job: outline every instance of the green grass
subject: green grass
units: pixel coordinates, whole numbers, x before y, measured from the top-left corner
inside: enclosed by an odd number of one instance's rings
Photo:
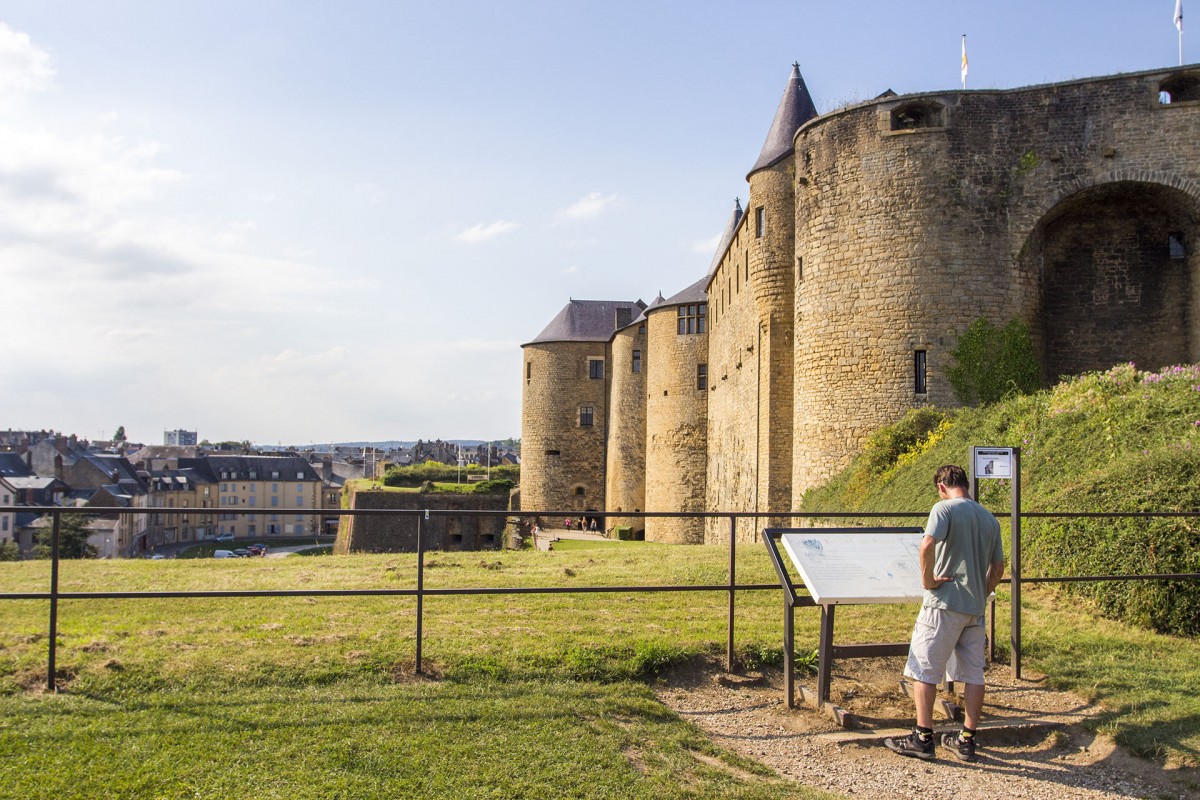
[[[702,654],[723,654],[725,596],[721,593],[428,597],[425,604],[425,667],[432,680],[413,677],[415,601],[412,597],[175,599],[61,602],[58,662],[62,693],[44,695],[46,602],[0,602],[0,797],[401,797],[665,797],[770,798],[822,796],[793,789],[733,755],[719,751],[701,733],[655,701],[647,682],[666,668]],[[59,580],[63,591],[284,588],[411,588],[416,584],[414,555],[357,555],[337,558],[64,562]],[[721,582],[727,553],[723,549],[639,545],[568,552],[429,553],[426,586],[521,586]],[[739,646],[753,659],[778,653],[782,630],[775,591],[740,596]],[[49,577],[46,563],[20,562],[0,572],[0,591],[44,591]],[[741,575],[757,582],[769,574],[765,554],[745,547]],[[863,628],[904,633],[885,613],[865,613]],[[816,645],[816,616],[800,624],[806,651]]]

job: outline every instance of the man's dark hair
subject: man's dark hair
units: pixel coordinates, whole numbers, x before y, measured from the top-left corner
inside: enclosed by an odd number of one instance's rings
[[[943,484],[948,487],[957,487],[965,490],[969,488],[969,482],[966,474],[963,468],[957,465],[943,465],[936,470],[935,475],[935,486],[939,484]]]

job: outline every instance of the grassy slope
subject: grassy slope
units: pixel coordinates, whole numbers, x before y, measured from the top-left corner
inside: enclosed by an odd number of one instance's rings
[[[805,494],[804,510],[925,511],[937,499],[931,477],[939,464],[966,463],[971,444],[1022,447],[1022,507],[1024,511],[1089,511],[1200,510],[1200,369],[1185,366],[1147,375],[1125,364],[1107,372],[1067,381],[1052,390],[983,408],[955,411],[944,428],[881,475],[867,475],[861,457],[825,486]],[[1049,588],[1023,593],[1023,643],[1028,659],[1055,684],[1102,702],[1110,711],[1100,724],[1137,753],[1195,764],[1200,761],[1200,644],[1195,637],[1158,636],[1137,625],[1123,625],[1100,618],[1094,606]],[[1148,522],[1125,525],[1122,529],[1138,538],[1124,550],[1135,555],[1128,572],[1159,571],[1144,545]],[[986,481],[981,491],[984,504],[996,511],[1009,510],[1008,481]],[[1024,575],[1061,574],[1038,562],[1036,548],[1023,559]],[[1195,519],[1168,523],[1177,534],[1194,535]],[[1183,570],[1200,572],[1200,552],[1178,562]],[[1025,523],[1023,541],[1037,535],[1039,522]],[[1006,643],[1009,634],[998,632],[997,639]]]

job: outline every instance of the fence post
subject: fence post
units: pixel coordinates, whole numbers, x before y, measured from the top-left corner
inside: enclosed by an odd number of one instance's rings
[[[48,659],[47,688],[48,692],[56,692],[56,654],[57,632],[58,590],[60,543],[60,511],[54,510],[53,515],[51,565]]]
[[[728,629],[726,671],[730,673],[734,672],[735,650],[734,644],[736,568],[735,560],[736,550],[736,516],[730,515],[730,522],[729,562]]]
[[[1020,511],[1021,500],[1020,483],[1021,474],[1020,467],[1020,448],[1013,448],[1014,463],[1012,485],[1010,530],[1011,536],[1011,564],[1010,568],[1011,586],[1011,642],[1012,654],[1011,659],[1013,679],[1021,679],[1021,540]]]
[[[422,653],[423,643],[423,553],[422,526],[422,518],[418,515],[417,522],[417,582],[416,605],[416,628],[415,673],[419,675],[423,673]],[[429,511],[425,508],[424,515],[425,520],[429,518]]]

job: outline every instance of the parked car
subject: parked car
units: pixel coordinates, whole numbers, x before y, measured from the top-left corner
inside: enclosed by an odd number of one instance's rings
[[[215,541],[220,542],[233,541],[235,537],[233,533],[223,533],[218,535],[215,539]]]
[[[244,548],[238,548],[233,551],[234,555],[242,558],[249,557],[251,554],[249,550]]]
[[[219,549],[214,551],[213,556],[215,558],[237,558],[236,554],[232,551],[228,550],[223,550]]]
[[[257,543],[246,546],[246,549],[251,556],[265,556],[267,552],[268,548],[265,544]]]

